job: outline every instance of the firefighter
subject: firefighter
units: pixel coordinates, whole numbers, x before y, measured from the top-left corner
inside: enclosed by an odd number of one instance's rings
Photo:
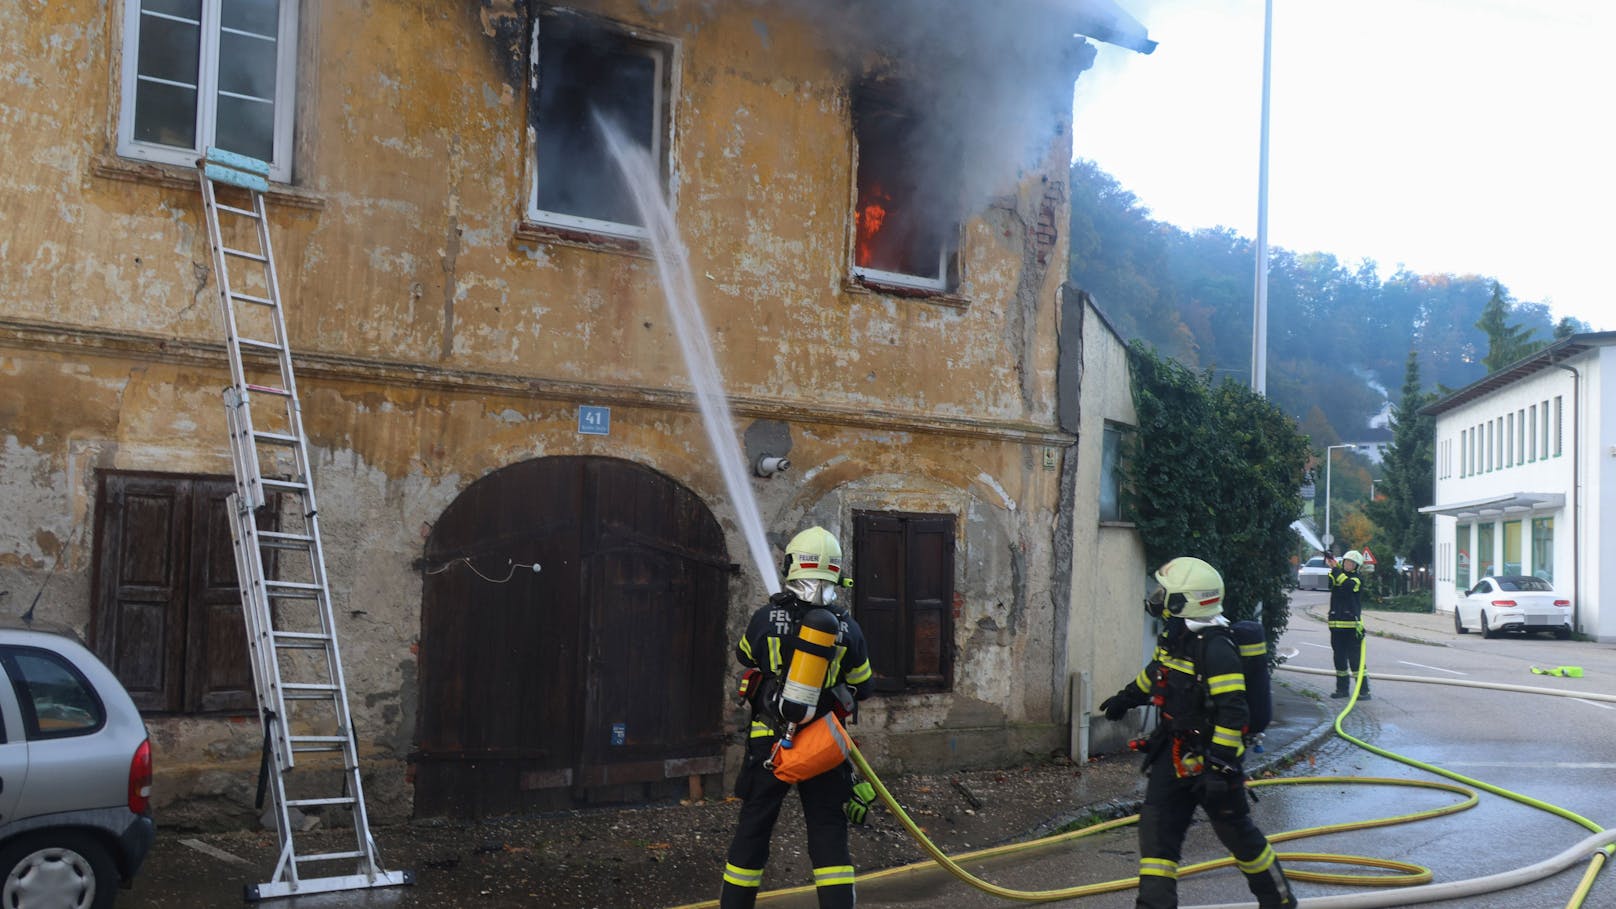
[[[1153,703],[1160,709],[1160,721],[1143,748],[1147,787],[1138,823],[1140,858],[1137,909],[1170,909],[1177,906],[1177,879],[1183,841],[1197,804],[1203,808],[1219,841],[1232,853],[1261,909],[1284,909],[1298,906],[1270,843],[1250,817],[1243,770],[1244,734],[1249,715],[1241,657],[1222,611],[1224,584],[1218,571],[1200,558],[1176,557],[1157,570],[1145,610],[1164,622],[1153,658],[1132,682],[1099,706],[1107,719],[1120,720],[1133,708]]]
[[[1364,633],[1361,617],[1360,589],[1362,585],[1358,570],[1364,559],[1359,551],[1351,550],[1344,554],[1338,564],[1333,558],[1326,558],[1331,596],[1327,618],[1336,678],[1336,688],[1330,697],[1343,698],[1350,696],[1354,677],[1358,674]],[[1360,700],[1371,700],[1369,681],[1365,675],[1359,696]]]
[[[753,614],[735,652],[743,668],[743,687],[752,708],[746,757],[734,791],[743,802],[738,823],[727,857],[720,900],[721,909],[748,909],[755,904],[769,853],[771,833],[791,785],[778,779],[766,765],[788,723],[783,711],[800,718],[805,705],[790,702],[787,682],[798,682],[792,668],[800,625],[820,608],[835,616],[835,644],[807,724],[833,711],[846,716],[868,694],[873,674],[863,633],[855,620],[835,602],[841,579],[841,548],[834,535],[818,526],[800,532],[787,545],[783,567],[785,587]],[[823,909],[850,909],[855,905],[854,874],[848,842],[849,815],[861,820],[874,791],[864,782],[856,794],[850,766],[846,763],[796,784],[807,828],[807,842],[819,906]]]

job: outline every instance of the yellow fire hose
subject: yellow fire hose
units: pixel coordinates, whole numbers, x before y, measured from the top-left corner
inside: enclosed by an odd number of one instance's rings
[[[1338,736],[1370,752],[1466,784],[1458,785],[1432,781],[1369,777],[1304,777],[1255,779],[1246,784],[1251,788],[1288,785],[1388,785],[1443,790],[1463,797],[1461,801],[1445,806],[1401,815],[1291,830],[1269,835],[1272,844],[1314,836],[1400,824],[1452,814],[1475,806],[1480,798],[1467,785],[1555,814],[1599,834],[1604,828],[1568,810],[1374,746],[1346,733],[1340,724],[1356,705],[1366,670],[1367,645],[1365,641],[1352,695],[1332,725]],[[1049,902],[1130,889],[1138,885],[1136,877],[1050,890],[1021,891],[994,884],[972,875],[961,863],[1053,846],[1137,823],[1137,814],[1072,831],[1023,842],[967,852],[952,858],[937,847],[899,804],[854,743],[848,757],[908,833],[932,859],[928,861],[861,874],[858,879],[866,881],[920,874],[935,864],[967,884],[992,895],[1023,902]],[[1386,887],[1420,885],[1432,881],[1432,872],[1423,866],[1375,857],[1323,853],[1277,852],[1281,862],[1347,864],[1396,872],[1387,874],[1325,873],[1286,867],[1286,876],[1292,880],[1349,885]],[[1596,851],[1566,909],[1580,909],[1596,877],[1616,847],[1614,843]],[[1181,866],[1179,878],[1233,865],[1233,857]],[[759,901],[813,891],[812,884],[759,893]],[[1567,694],[1559,690],[1488,684],[1484,687],[1540,693]],[[705,909],[719,905],[715,899],[681,906],[674,909]],[[1374,675],[1374,679],[1449,682],[1412,677]],[[1287,671],[1333,675],[1333,671],[1285,666]]]

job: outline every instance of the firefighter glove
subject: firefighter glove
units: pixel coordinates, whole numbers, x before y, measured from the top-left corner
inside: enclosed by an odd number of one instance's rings
[[[1132,707],[1120,693],[1107,699],[1099,706],[1106,718],[1114,721],[1122,719]]]
[[[875,799],[875,791],[873,786],[868,780],[860,780],[853,785],[850,798],[844,807],[846,815],[851,823],[859,825],[865,824],[868,812]]]
[[[754,668],[747,668],[740,673],[737,679],[736,695],[739,702],[744,704],[753,702],[762,686],[763,676],[761,670]]]

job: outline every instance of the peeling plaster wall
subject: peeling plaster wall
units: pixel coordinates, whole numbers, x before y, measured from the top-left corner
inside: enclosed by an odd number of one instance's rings
[[[334,600],[376,816],[407,816],[411,797],[403,766],[414,735],[421,578],[413,565],[435,518],[475,478],[519,460],[549,455],[594,454],[644,462],[697,492],[712,508],[744,573],[732,586],[731,636],[762,597],[733,509],[707,450],[651,260],[640,254],[560,240],[524,225],[527,14],[516,2],[390,2],[302,4],[296,178],[269,199],[275,249],[320,496]],[[1064,691],[1050,684],[1053,665],[1083,662],[1057,633],[1056,616],[1074,596],[1054,588],[1059,472],[1044,467],[1044,449],[1071,456],[1055,419],[1056,293],[1065,269],[1067,123],[1045,158],[963,223],[961,287],[951,304],[874,293],[848,282],[853,145],[848,98],[852,75],[799,21],[770,6],[617,1],[577,4],[675,43],[671,193],[739,423],[772,419],[790,427],[792,472],[753,485],[775,545],[808,520],[850,529],[855,508],[957,514],[954,690],[870,702],[864,734],[873,756],[910,769],[1010,762],[1063,744]],[[14,165],[0,170],[0,591],[0,611],[16,615],[43,585],[38,616],[89,635],[96,469],[229,473],[219,390],[227,382],[207,244],[192,173],[115,156],[123,4],[71,0],[0,7],[0,148]],[[151,717],[165,824],[246,823],[259,738],[253,722],[202,717]],[[576,434],[578,403],[613,406],[611,437]]]

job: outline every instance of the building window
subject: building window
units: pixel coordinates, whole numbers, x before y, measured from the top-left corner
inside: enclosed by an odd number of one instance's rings
[[[613,157],[596,116],[619,129],[627,140],[648,151],[666,189],[672,52],[669,43],[651,41],[567,10],[551,9],[537,16],[530,130],[533,140],[533,179],[527,207],[528,219],[550,226],[619,238],[643,239],[648,236],[632,194]]]
[[[1538,406],[1534,404],[1529,407],[1529,428],[1528,433],[1529,439],[1527,448],[1529,462],[1536,462],[1538,455]]]
[[[1522,559],[1524,526],[1522,521],[1505,521],[1503,525],[1503,573],[1509,575],[1517,575],[1521,574],[1523,567]]]
[[[946,690],[952,687],[955,518],[951,515],[880,512],[855,512],[854,613],[868,640],[876,692],[896,692]]]
[[[1550,434],[1550,417],[1549,404],[1548,400],[1543,400],[1540,405],[1541,421],[1541,434],[1540,457],[1546,459],[1550,457],[1550,447],[1549,442]]]
[[[1477,578],[1495,574],[1495,524],[1491,522],[1476,525],[1477,531],[1475,557],[1475,564],[1477,568]]]
[[[103,471],[98,478],[90,643],[143,711],[174,713],[242,712],[254,709],[251,671],[225,502],[235,487],[230,478]]]
[[[853,260],[853,276],[872,284],[944,292],[957,287],[958,238],[957,201],[949,192],[960,185],[960,164],[954,150],[944,143],[920,141],[924,126],[893,83],[870,80],[857,87],[853,103],[853,122],[857,152]]]
[[[1122,522],[1124,518],[1124,475],[1122,464],[1123,427],[1108,424],[1104,427],[1099,499],[1099,521],[1104,522]]]
[[[1554,427],[1553,434],[1554,440],[1553,455],[1559,458],[1562,454],[1563,428],[1563,415],[1562,396],[1554,396]]]
[[[1456,587],[1461,591],[1468,590],[1470,585],[1470,559],[1469,550],[1471,539],[1471,525],[1462,524],[1457,526],[1454,567],[1454,576]]]
[[[1494,425],[1493,421],[1489,421],[1486,425],[1485,442],[1485,470],[1489,472],[1494,469],[1494,454],[1495,440]]]
[[[1504,467],[1514,467],[1516,449],[1515,444],[1516,432],[1515,413],[1506,414]]]
[[[120,156],[191,167],[207,147],[214,146],[270,163],[271,180],[291,181],[298,2],[292,0],[127,0],[125,5],[123,61],[118,150]]]
[[[1527,433],[1525,408],[1517,410],[1516,417],[1515,456],[1515,464],[1526,464],[1526,441]]]
[[[1532,572],[1534,576],[1552,583],[1554,564],[1553,517],[1548,517],[1532,518],[1532,541],[1531,545],[1532,555]]]

